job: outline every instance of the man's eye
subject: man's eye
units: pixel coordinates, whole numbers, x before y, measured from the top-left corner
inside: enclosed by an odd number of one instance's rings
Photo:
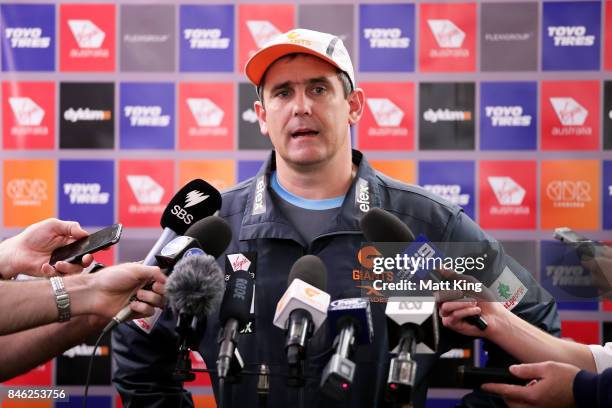
[[[312,92],[315,94],[322,94],[326,92],[326,88],[322,86],[317,86],[312,88]]]
[[[288,96],[289,94],[290,93],[286,90],[281,90],[283,91],[278,91],[275,95],[275,97],[279,97],[283,98]]]

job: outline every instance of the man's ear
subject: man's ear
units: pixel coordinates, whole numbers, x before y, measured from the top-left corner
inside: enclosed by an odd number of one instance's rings
[[[347,100],[349,104],[349,124],[352,125],[356,124],[360,119],[363,113],[365,101],[365,94],[362,88],[357,88],[348,96]]]
[[[268,136],[268,129],[266,119],[266,112],[264,107],[261,101],[255,101],[254,104],[255,113],[256,113],[258,119],[260,130],[260,132],[264,135]]]

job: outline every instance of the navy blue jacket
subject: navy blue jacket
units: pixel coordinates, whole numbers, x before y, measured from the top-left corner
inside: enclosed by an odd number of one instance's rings
[[[272,324],[276,304],[286,289],[288,273],[295,260],[306,254],[315,254],[321,258],[328,270],[328,291],[332,297],[362,296],[351,274],[358,265],[356,254],[365,240],[359,228],[360,217],[370,208],[379,207],[392,212],[408,225],[416,235],[423,234],[432,242],[459,241],[463,242],[496,241],[487,235],[457,206],[449,203],[419,187],[403,184],[372,169],[360,152],[354,150],[353,161],[360,167],[336,219],[329,223],[328,228],[310,243],[305,242],[276,207],[269,189],[269,177],[275,166],[274,153],[256,176],[224,192],[220,216],[228,221],[233,231],[233,238],[226,252],[230,254],[251,251],[258,253],[255,289],[255,333],[242,335],[237,346],[249,371],[261,363],[269,364],[272,374],[286,372],[285,333]],[[114,382],[126,407],[153,406],[192,406],[190,395],[170,376],[176,360],[175,321],[170,311],[166,309],[150,335],[143,333],[131,323],[119,327],[113,332]],[[331,407],[372,408],[385,406],[383,395],[389,360],[384,305],[373,303],[374,344],[357,348],[354,358],[358,366],[353,386],[354,393],[346,403],[337,403],[321,395],[318,384],[321,371],[329,359],[332,340],[323,328],[317,331],[309,343],[307,376],[312,377],[302,392],[287,387],[281,377],[272,377],[268,407]],[[488,286],[508,267],[522,286],[520,302],[515,305],[513,312],[546,331],[558,335],[560,324],[555,304],[551,296],[536,283],[531,274],[500,250],[495,259],[495,276],[476,276]],[[241,384],[226,386],[226,407],[257,407],[256,379],[245,375]],[[214,367],[218,349],[216,341],[219,329],[217,317],[212,315],[199,347],[208,367]],[[437,356],[418,357],[419,366],[414,400],[416,408],[425,405],[428,374]],[[438,355],[466,339],[447,330],[442,330]],[[512,361],[508,355],[496,348],[489,351],[490,362],[505,366]],[[212,375],[213,387],[217,389],[216,375]]]
[[[583,370],[578,373],[574,379],[573,388],[574,397],[577,408],[597,408],[612,407],[612,368],[608,368],[600,374],[597,374]]]

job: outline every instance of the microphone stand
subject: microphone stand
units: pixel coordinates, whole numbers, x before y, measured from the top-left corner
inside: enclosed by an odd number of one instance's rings
[[[202,321],[196,316],[192,316],[185,313],[180,313],[177,319],[176,330],[179,335],[178,357],[175,369],[173,373],[173,379],[182,382],[189,382],[195,380],[195,375],[192,371],[192,365],[190,357],[190,352],[195,346],[195,335],[201,323],[206,324],[206,319],[204,316]]]

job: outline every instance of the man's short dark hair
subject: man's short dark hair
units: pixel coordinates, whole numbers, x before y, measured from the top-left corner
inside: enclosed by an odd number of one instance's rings
[[[337,75],[342,85],[343,93],[345,99],[347,99],[350,94],[353,90],[353,86],[348,74],[336,67],[335,67]],[[265,82],[265,80],[269,67],[268,67],[262,76],[259,86],[256,87],[256,91],[259,99],[263,106],[265,107],[263,97],[263,89]],[[282,59],[288,58],[290,60],[294,59],[297,55],[309,55],[311,54],[299,53],[293,53],[282,57],[275,61],[276,62]]]

